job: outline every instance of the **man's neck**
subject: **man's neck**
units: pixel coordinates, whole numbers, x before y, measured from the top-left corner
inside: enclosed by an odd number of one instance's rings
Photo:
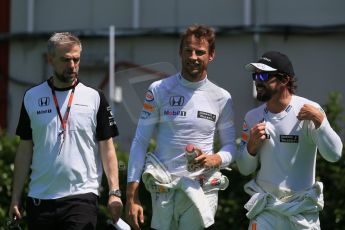
[[[276,95],[273,97],[266,103],[268,111],[269,111],[272,113],[279,113],[283,111],[290,103],[292,98],[292,95],[287,89],[280,93],[281,94]]]
[[[188,74],[182,71],[181,74],[184,79],[191,82],[198,82],[204,80],[206,78],[207,74],[206,72],[196,77],[197,76],[191,76]]]
[[[72,82],[63,82],[59,80],[56,76],[53,76],[52,79],[53,86],[57,88],[64,89],[62,88],[67,88],[71,87],[76,83],[77,79],[76,79]]]

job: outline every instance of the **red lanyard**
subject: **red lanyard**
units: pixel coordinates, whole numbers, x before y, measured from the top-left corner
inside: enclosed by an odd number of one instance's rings
[[[52,92],[54,103],[56,107],[57,112],[62,126],[64,132],[66,129],[67,123],[71,107],[73,99],[76,83],[72,86],[72,91],[69,97],[67,108],[63,118],[62,117],[60,110],[60,109],[56,95],[55,90],[53,85],[52,87]]]

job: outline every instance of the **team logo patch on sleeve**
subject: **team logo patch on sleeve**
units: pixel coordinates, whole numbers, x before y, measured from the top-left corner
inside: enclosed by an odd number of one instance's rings
[[[154,100],[154,96],[151,90],[148,90],[145,95],[145,101],[150,102],[152,102]]]
[[[116,123],[114,119],[112,111],[111,106],[109,106],[106,108],[108,113],[109,126],[117,125],[116,124]]]
[[[244,132],[248,131],[248,126],[245,120],[243,123],[242,129]]]
[[[241,141],[241,145],[242,145],[248,142],[249,138],[248,131],[249,129],[247,124],[246,121],[244,121],[242,126]]]
[[[241,139],[243,140],[241,141],[248,142],[248,138],[249,140],[248,135],[246,132],[242,132]]]
[[[153,112],[154,110],[154,106],[150,104],[145,102],[143,105],[143,110],[145,110],[149,112]]]
[[[143,110],[142,111],[140,115],[140,119],[146,119],[150,117],[151,113],[147,111]]]

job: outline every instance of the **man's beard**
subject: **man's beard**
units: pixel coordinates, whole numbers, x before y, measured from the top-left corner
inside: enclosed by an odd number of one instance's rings
[[[185,74],[187,74],[189,78],[196,80],[200,80],[200,79],[205,71],[206,71],[205,67],[200,64],[190,64],[186,63],[182,68],[182,72]]]
[[[67,77],[64,73],[60,74],[56,72],[54,72],[54,74],[60,82],[67,83],[69,83],[74,82],[78,75],[78,72],[76,72],[75,77],[68,76]]]
[[[270,100],[273,96],[274,95],[277,93],[277,90],[271,89],[265,86],[266,85],[261,85],[259,86],[263,88],[260,93],[258,91],[257,96],[257,100],[262,102],[266,102]]]

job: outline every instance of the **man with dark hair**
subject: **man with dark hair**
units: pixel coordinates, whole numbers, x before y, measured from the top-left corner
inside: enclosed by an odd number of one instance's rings
[[[206,26],[194,25],[189,27],[182,36],[179,52],[182,66],[181,72],[162,80],[154,82],[149,88],[145,97],[144,105],[131,148],[128,171],[126,214],[129,222],[134,229],[139,229],[144,220],[142,207],[138,196],[140,176],[151,194],[153,214],[151,224],[152,229],[179,229],[197,230],[209,227],[214,223],[214,218],[217,208],[218,190],[227,188],[228,179],[219,172],[219,167],[225,167],[234,160],[236,154],[235,137],[235,131],[231,96],[227,91],[217,86],[208,80],[207,69],[209,62],[215,58],[215,35],[213,29]],[[155,128],[157,129],[157,145],[153,153],[145,153]],[[213,149],[215,131],[218,130],[221,142],[221,149],[216,154]],[[188,150],[195,151],[196,158],[188,163],[185,154],[186,145]]]
[[[24,97],[19,121],[16,133],[21,139],[16,153],[12,200],[9,214],[11,218],[22,219],[22,213],[20,207],[21,195],[26,178],[31,168],[31,173],[27,203],[28,225],[31,230],[43,229],[55,230],[92,230],[96,228],[98,205],[98,199],[103,168],[108,179],[109,193],[108,205],[113,221],[117,222],[121,214],[122,206],[118,181],[118,163],[112,138],[118,135],[118,130],[109,105],[104,95],[101,91],[86,86],[79,81],[78,75],[82,48],[80,40],[69,32],[54,33],[48,41],[48,61],[53,69],[53,76],[42,83],[26,91]]]
[[[259,168],[255,178],[245,185],[245,191],[252,197],[245,206],[250,223],[249,229],[265,230],[320,229],[318,212],[322,209],[324,204],[322,191],[323,183],[315,181],[315,168],[317,151],[327,161],[334,162],[340,159],[342,151],[342,143],[340,138],[331,127],[320,105],[308,99],[295,95],[296,85],[296,79],[293,67],[288,57],[280,52],[273,51],[265,53],[256,63],[248,63],[245,68],[251,72],[256,87],[258,100],[265,103],[248,112],[244,120],[241,146],[237,162],[240,172],[247,176]]]

